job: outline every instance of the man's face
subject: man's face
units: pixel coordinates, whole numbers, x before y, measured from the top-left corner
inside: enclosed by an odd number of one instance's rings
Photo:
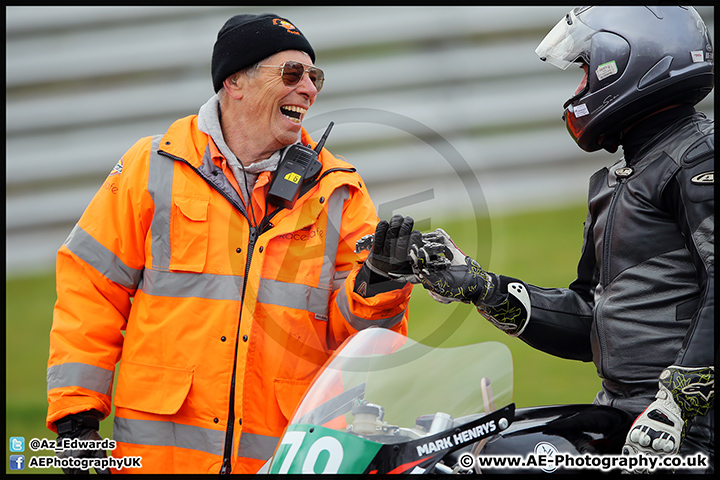
[[[303,74],[302,79],[295,85],[288,86],[283,83],[280,66],[290,60],[312,65],[309,55],[302,51],[290,50],[277,53],[264,61],[261,65],[277,65],[278,68],[260,68],[255,77],[246,78],[246,87],[243,97],[243,114],[246,126],[255,138],[267,142],[268,149],[272,151],[294,143],[298,140],[303,118],[311,105],[315,102],[317,90],[307,74]]]

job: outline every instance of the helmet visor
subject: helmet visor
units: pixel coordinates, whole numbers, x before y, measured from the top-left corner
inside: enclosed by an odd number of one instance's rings
[[[581,58],[589,64],[589,54],[591,43],[591,37],[597,32],[580,21],[573,10],[557,23],[538,46],[535,51],[539,58],[564,70]]]

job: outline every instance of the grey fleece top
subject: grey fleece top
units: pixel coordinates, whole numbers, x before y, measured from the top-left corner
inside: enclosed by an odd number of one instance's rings
[[[275,171],[286,147],[276,151],[268,158],[244,167],[226,144],[222,132],[220,121],[220,105],[217,95],[213,95],[200,109],[198,115],[198,127],[200,131],[209,135],[225,158],[240,188],[240,193],[246,205],[259,174],[264,171]]]

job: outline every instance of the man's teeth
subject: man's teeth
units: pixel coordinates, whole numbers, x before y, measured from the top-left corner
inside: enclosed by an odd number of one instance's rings
[[[307,109],[301,107],[295,106],[282,106],[281,109],[282,113],[287,117],[295,121],[300,121],[301,117],[306,113]]]

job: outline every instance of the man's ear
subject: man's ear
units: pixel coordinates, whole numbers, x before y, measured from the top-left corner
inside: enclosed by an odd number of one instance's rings
[[[243,88],[245,83],[246,77],[243,75],[237,73],[228,77],[224,80],[223,85],[225,89],[227,94],[231,97],[236,100],[240,100],[243,95]]]

